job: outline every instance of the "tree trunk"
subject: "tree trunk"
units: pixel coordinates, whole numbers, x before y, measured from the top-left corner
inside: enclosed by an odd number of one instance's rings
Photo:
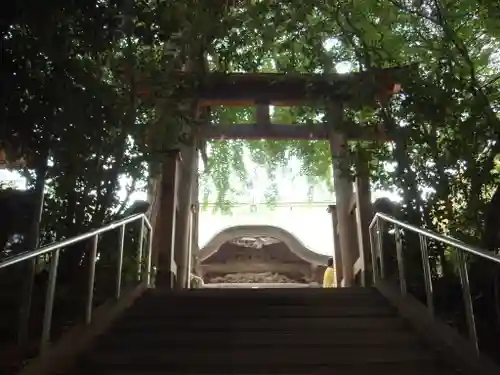
[[[36,178],[34,190],[34,200],[33,213],[30,228],[26,239],[25,246],[28,251],[34,250],[39,246],[40,228],[40,224],[42,216],[44,203],[44,192],[48,167],[48,149],[41,157],[36,170]],[[18,328],[18,342],[22,347],[27,344],[29,337],[29,323],[31,312],[32,297],[35,273],[36,259],[31,259],[24,262],[24,277],[20,305]]]

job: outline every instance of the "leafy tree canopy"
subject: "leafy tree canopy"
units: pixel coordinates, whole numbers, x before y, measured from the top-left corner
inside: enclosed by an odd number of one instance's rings
[[[48,192],[44,234],[51,240],[109,220],[127,206],[117,197],[124,177],[129,192],[146,185],[145,180],[163,150],[174,147],[200,125],[193,122],[189,108],[171,95],[177,84],[168,78],[188,62],[205,57],[209,69],[230,72],[324,72],[342,69],[356,71],[374,68],[419,64],[402,82],[404,91],[383,109],[350,111],[347,116],[360,123],[383,122],[394,143],[352,143],[352,149],[370,156],[373,186],[396,188],[403,198],[406,217],[451,233],[459,232],[476,238],[481,224],[481,213],[492,190],[500,147],[498,110],[500,91],[498,5],[494,1],[400,0],[338,1],[332,4],[321,1],[299,2],[258,1],[236,2],[212,1],[127,1],[106,0],[93,2],[52,2],[48,5],[27,1],[2,14],[1,32],[4,61],[2,65],[3,102],[0,108],[2,125],[0,137],[12,158],[28,153],[34,168],[23,172],[33,181],[47,157]],[[248,155],[255,163],[266,166],[271,177],[295,158],[311,183],[332,184],[330,154],[326,142],[300,141],[288,142],[266,141],[212,141],[205,145],[208,157],[203,178],[210,200],[214,196],[220,208],[227,207],[238,191],[247,187],[250,177],[242,155]],[[133,70],[162,78],[164,95],[159,103],[134,94],[138,91]],[[322,108],[274,108],[273,121],[297,123],[322,120]],[[248,108],[212,108],[213,121],[249,122],[253,111]],[[269,201],[275,197],[275,186],[269,186]],[[193,75],[201,79],[204,73],[196,70]]]

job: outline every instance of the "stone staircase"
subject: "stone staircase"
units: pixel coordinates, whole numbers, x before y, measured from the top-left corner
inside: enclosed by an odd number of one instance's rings
[[[425,373],[429,375],[443,375],[455,373],[437,352],[426,346],[375,288],[347,288],[331,289],[298,288],[294,289],[200,289],[175,292],[150,289],[132,305],[105,333],[96,339],[90,350],[81,355],[74,367],[64,375],[248,374],[416,375]]]

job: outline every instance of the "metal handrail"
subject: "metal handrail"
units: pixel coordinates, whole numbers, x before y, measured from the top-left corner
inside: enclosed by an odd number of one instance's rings
[[[140,235],[138,245],[137,270],[138,268],[138,281],[143,282],[149,287],[151,282],[152,240],[153,232],[152,227],[147,217],[143,214],[137,214],[108,224],[102,227],[83,234],[30,251],[14,256],[8,258],[0,262],[0,269],[6,268],[24,261],[30,260],[34,262],[37,257],[47,254],[52,254],[50,261],[49,275],[45,300],[44,315],[42,330],[41,344],[40,348],[42,355],[49,346],[51,337],[52,316],[54,305],[54,301],[59,259],[61,249],[82,241],[93,238],[93,245],[91,250],[87,297],[85,309],[85,323],[90,324],[92,320],[94,290],[98,243],[99,235],[120,228],[118,248],[117,271],[115,289],[115,298],[118,299],[121,295],[121,277],[123,266],[123,255],[125,232],[126,225],[133,222],[140,220],[141,224]],[[146,254],[147,258],[145,276],[142,271],[143,261],[143,247],[145,228],[148,229],[147,247]]]
[[[436,233],[407,223],[385,214],[377,212],[369,225],[370,240],[374,282],[385,279],[385,275],[383,241],[383,223],[387,222],[394,225],[394,233],[396,245],[396,253],[398,268],[400,289],[403,296],[407,294],[407,290],[403,252],[403,245],[400,230],[405,229],[415,233],[419,234],[421,258],[423,267],[427,306],[431,315],[435,317],[431,271],[427,245],[429,239],[448,245],[459,250],[457,254],[458,265],[466,316],[466,320],[468,331],[468,337],[476,352],[479,353],[478,341],[467,267],[465,253],[472,254],[494,262],[500,264],[500,258],[477,247],[468,245],[461,241],[454,238]]]
[[[459,240],[452,237],[439,234],[435,232],[412,225],[385,214],[377,212],[370,225],[370,229],[374,225],[378,217],[382,218],[383,220],[417,233],[437,241],[478,256],[495,262],[500,263],[500,257],[493,255],[485,250],[475,246],[469,245]]]
[[[138,214],[112,222],[101,228],[61,241],[44,246],[36,250],[29,251],[13,256],[12,256],[0,261],[0,269],[7,267],[20,262],[46,254],[58,249],[69,246],[97,235],[104,233],[121,226],[137,220],[140,218],[145,218],[145,223],[149,230],[153,230],[147,218],[144,214]]]

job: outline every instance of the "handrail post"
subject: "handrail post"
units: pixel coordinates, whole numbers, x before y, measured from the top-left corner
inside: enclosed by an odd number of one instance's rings
[[[380,277],[379,275],[378,264],[376,253],[376,239],[375,226],[370,226],[369,229],[370,248],[371,250],[372,264],[373,272],[372,271],[373,284],[377,283]]]
[[[150,287],[151,285],[151,279],[152,259],[152,249],[153,235],[152,228],[148,228],[148,236],[147,265],[146,275],[147,279],[147,286]]]
[[[96,265],[97,254],[98,240],[98,235],[95,235],[93,239],[93,244],[90,256],[89,263],[89,269],[88,290],[88,294],[86,304],[85,323],[89,325],[92,321],[93,300],[94,292],[95,273]]]
[[[424,276],[424,281],[425,285],[427,306],[431,315],[434,316],[435,312],[434,304],[433,289],[431,273],[427,243],[427,238],[423,235],[419,233],[420,246],[420,250],[422,259],[422,263]]]
[[[55,250],[51,258],[47,288],[46,293],[44,312],[41,341],[41,354],[45,353],[48,347],[49,342],[51,337],[52,317],[54,304],[56,284],[60,250]]]
[[[115,295],[115,299],[119,299],[121,295],[122,270],[123,266],[123,258],[124,244],[125,228],[125,224],[124,224],[120,226],[119,239],[118,257],[117,262],[117,273]]]
[[[137,278],[139,282],[143,279],[142,274],[142,260],[143,252],[144,232],[145,225],[144,221],[144,217],[142,217],[140,221],[141,225],[139,239],[138,248],[138,252],[137,267],[138,273]]]
[[[147,217],[143,214],[136,214],[111,223],[104,226],[76,236],[16,255],[0,261],[0,270],[24,262],[35,268],[37,258],[41,256],[51,256],[45,301],[42,329],[40,340],[40,350],[41,354],[48,349],[51,340],[52,320],[57,282],[58,264],[61,251],[74,244],[92,239],[92,246],[89,255],[85,257],[89,263],[87,286],[88,287],[85,305],[85,324],[91,324],[92,320],[97,255],[99,236],[104,233],[120,228],[120,236],[118,264],[115,295],[118,299],[121,294],[121,271],[123,267],[123,249],[126,224],[141,220],[141,239],[139,243],[140,256],[139,261],[139,270],[142,271],[142,249],[144,245],[144,225],[149,231],[148,257],[147,262],[148,284],[151,285],[152,251],[152,244],[153,230]],[[20,320],[18,336],[19,343],[23,344],[28,332],[27,321],[30,313],[29,309],[20,310]],[[142,279],[141,271],[138,276]],[[27,292],[26,295],[32,296]]]
[[[377,232],[377,253],[379,259],[380,269],[380,278],[384,280],[386,276],[385,271],[385,263],[383,247],[383,231],[384,225],[383,221],[379,218],[377,218],[376,226]]]
[[[473,346],[477,354],[479,354],[478,340],[477,335],[471,293],[467,267],[466,261],[463,253],[461,250],[457,250],[457,255],[459,267],[459,271],[464,303],[465,309],[465,313],[469,339]]]
[[[25,265],[26,273],[28,277],[23,283],[21,294],[22,296],[19,314],[18,333],[17,341],[19,345],[24,346],[27,344],[29,337],[29,323],[31,315],[32,304],[33,290],[34,279],[36,266],[36,257],[27,260]]]
[[[396,245],[396,251],[397,261],[398,265],[399,279],[401,293],[404,297],[407,293],[407,286],[405,272],[405,267],[404,263],[402,238],[401,237],[400,228],[398,225],[394,225],[394,233]]]

